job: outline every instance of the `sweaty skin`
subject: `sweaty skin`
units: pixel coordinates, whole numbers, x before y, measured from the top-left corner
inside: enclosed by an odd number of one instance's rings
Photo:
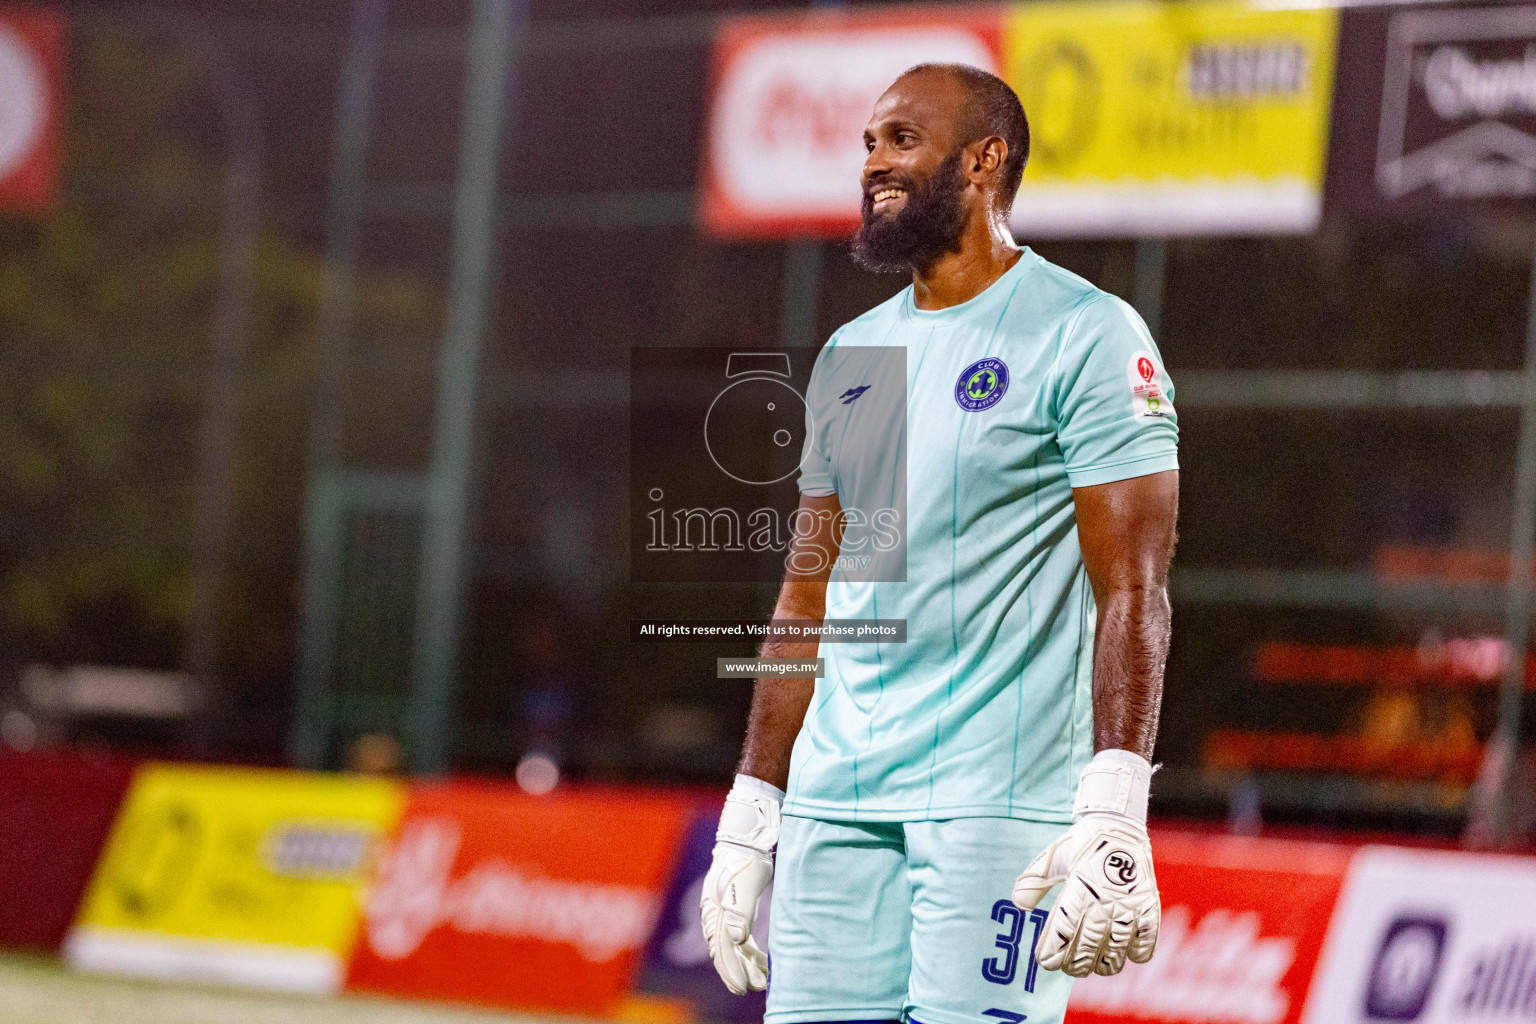
[[[1174,546],[1178,496],[1177,470],[1073,490],[1080,544],[1098,609],[1093,674],[1095,749],[1125,748],[1150,760],[1157,728],[1171,624],[1167,577]],[[864,135],[868,154],[861,178],[867,196],[896,180],[926,181],[956,148],[963,130],[967,92],[950,74],[935,70],[903,75],[878,101]],[[998,199],[998,180],[1009,149],[1002,137],[990,136],[964,145],[960,171],[966,183],[961,198],[967,216],[957,247],[926,266],[913,268],[914,303],[922,310],[941,310],[976,297],[1016,263],[1021,254],[1008,228],[1008,211]],[[791,751],[810,702],[814,679],[757,679],[739,771],[786,790]],[[830,563],[816,575],[787,572],[773,617],[823,620]],[[818,643],[769,641],[761,651],[763,657],[815,658]],[[801,496],[799,507],[825,513],[825,529],[834,530],[841,519],[837,496]],[[874,217],[892,216],[907,199],[897,196],[875,206]],[[806,542],[826,544],[828,536],[820,533]]]

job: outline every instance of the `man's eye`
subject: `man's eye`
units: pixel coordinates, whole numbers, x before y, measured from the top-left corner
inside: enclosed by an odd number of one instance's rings
[[[912,133],[906,132],[899,132],[896,136],[896,142],[900,145],[905,145],[911,143],[915,138]]]

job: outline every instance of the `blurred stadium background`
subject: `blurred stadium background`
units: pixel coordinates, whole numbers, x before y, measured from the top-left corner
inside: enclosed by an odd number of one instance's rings
[[[1184,498],[1154,817],[1192,834],[1529,851],[1536,825],[1528,637],[1536,479],[1536,334],[1531,325],[1536,203],[1536,6],[1400,5],[1069,3],[913,8],[689,0],[169,0],[67,3],[0,9],[0,678],[6,869],[31,879],[15,907],[91,876],[92,851],[65,881],[36,881],[70,802],[99,848],[136,766],[152,761],[340,771],[377,778],[472,778],[506,796],[514,824],[536,794],[628,793],[670,823],[650,885],[665,888],[670,852],[698,831],[676,807],[718,798],[738,754],[750,691],[709,668],[745,644],[631,643],[632,620],[758,618],[772,610],[773,585],[632,582],[628,358],[632,347],[809,347],[905,283],[860,273],[845,256],[846,210],[809,180],[844,157],[773,157],[864,119],[858,74],[886,74],[881,63],[778,83],[753,150],[727,155],[720,89],[755,38],[960,26],[1026,92],[1043,200],[1020,214],[1020,241],[1138,306],[1179,388]],[[130,1020],[89,1007],[139,999],[29,959],[0,961],[0,1003],[36,991],[63,1002],[24,1020]],[[657,1023],[728,1012],[633,996],[614,1013]],[[1141,127],[1079,174],[1070,161],[1119,116]],[[54,950],[74,910],[52,924],[0,930],[0,941]],[[783,196],[730,176],[759,158],[773,174],[790,168]],[[1145,22],[1166,45],[1167,68],[1125,43]],[[249,1019],[320,1020],[279,1003],[255,1003]],[[1069,40],[1044,66],[1032,46],[1049,28]],[[1176,118],[1179,88],[1205,96],[1206,113]],[[241,1020],[235,998],[200,1019]],[[176,852],[140,853],[174,874]],[[1283,19],[1245,30],[1250,13]]]

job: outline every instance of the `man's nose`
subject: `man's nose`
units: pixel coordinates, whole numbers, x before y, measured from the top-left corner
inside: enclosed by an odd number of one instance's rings
[[[862,183],[866,185],[872,180],[880,175],[889,173],[891,167],[885,147],[878,144],[868,151],[862,170],[861,179]]]

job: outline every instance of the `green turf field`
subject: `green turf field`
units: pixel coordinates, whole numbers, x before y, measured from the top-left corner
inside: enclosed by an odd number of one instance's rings
[[[0,955],[0,1024],[540,1024],[554,1019],[375,999],[325,999],[248,994],[208,988],[188,988],[128,980],[74,975],[52,958],[8,954]],[[568,1017],[562,1024],[574,1024]]]

